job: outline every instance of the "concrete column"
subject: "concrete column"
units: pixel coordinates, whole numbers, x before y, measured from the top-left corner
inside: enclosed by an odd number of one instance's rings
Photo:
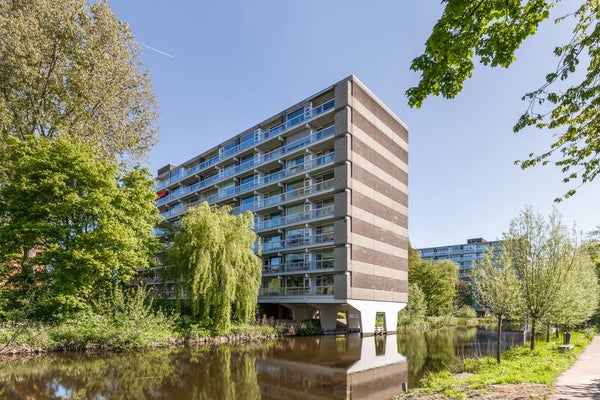
[[[352,311],[348,311],[346,312],[347,316],[347,320],[348,328],[352,330],[360,330],[360,313],[358,312]]]
[[[338,308],[336,305],[323,304],[319,305],[320,317],[321,329],[324,331],[328,331],[335,330],[337,323],[337,314]]]
[[[348,300],[348,304],[357,310],[360,315],[360,327],[362,335],[369,335],[374,334],[375,328],[376,312],[385,312],[385,325],[384,329],[388,332],[396,332],[397,328],[397,324],[398,312],[406,306],[406,303],[375,301],[352,300]]]
[[[292,316],[294,320],[306,320],[311,318],[309,306],[308,308],[306,304],[303,304],[285,303],[287,304],[282,304],[289,308],[292,312]]]

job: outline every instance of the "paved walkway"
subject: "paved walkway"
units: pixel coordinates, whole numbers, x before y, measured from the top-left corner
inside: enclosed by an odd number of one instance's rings
[[[600,400],[600,335],[597,335],[586,349],[580,354],[572,367],[562,373],[554,383],[555,393],[551,399],[558,400],[576,400],[587,399]]]

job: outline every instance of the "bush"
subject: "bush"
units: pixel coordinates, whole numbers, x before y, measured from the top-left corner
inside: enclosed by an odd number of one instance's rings
[[[106,296],[93,303],[90,309],[79,313],[64,322],[53,330],[53,340],[65,347],[83,347],[89,344],[95,344],[117,349],[126,349],[168,344],[176,337],[175,320],[161,311],[154,311],[144,288],[138,287],[127,291],[117,288],[112,292],[110,296]]]
[[[467,305],[463,305],[454,312],[454,315],[459,318],[477,318],[477,313],[475,309],[471,306]]]

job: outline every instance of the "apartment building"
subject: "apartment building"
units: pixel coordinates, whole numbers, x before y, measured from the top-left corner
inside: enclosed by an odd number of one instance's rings
[[[422,259],[426,261],[431,261],[435,262],[439,261],[448,260],[454,261],[459,267],[459,277],[464,280],[469,280],[473,265],[479,263],[484,257],[485,253],[489,247],[493,247],[495,253],[499,252],[502,242],[501,240],[493,241],[488,241],[482,238],[468,239],[466,243],[462,244],[440,246],[417,249]]]
[[[263,266],[262,283],[259,294],[259,311],[262,316],[305,318],[319,314],[323,330],[335,329],[337,312],[346,312],[349,328],[368,334],[374,332],[376,312],[384,312],[387,331],[396,331],[397,312],[407,304],[408,132],[406,126],[354,76],[350,76],[195,157],[178,165],[171,164],[159,169],[157,178],[158,206],[163,217],[169,221],[178,221],[189,208],[205,201],[212,205],[231,205],[235,214],[251,210],[255,217],[255,230],[261,241]]]

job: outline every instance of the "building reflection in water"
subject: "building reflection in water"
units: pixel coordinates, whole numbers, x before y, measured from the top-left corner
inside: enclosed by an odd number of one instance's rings
[[[396,336],[373,336],[361,338],[359,334],[347,336],[325,336],[293,339],[280,341],[275,347],[256,357],[256,371],[262,399],[310,400],[323,399],[366,399],[370,400],[389,399],[405,390],[408,379],[408,371],[406,358],[398,353]]]

